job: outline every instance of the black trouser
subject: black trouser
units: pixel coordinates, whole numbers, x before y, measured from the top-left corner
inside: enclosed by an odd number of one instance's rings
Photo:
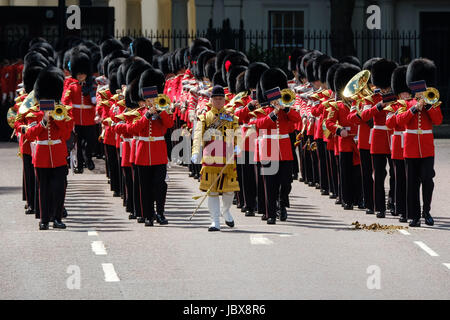
[[[298,149],[299,159],[299,164],[300,172],[301,176],[304,181],[307,181],[306,177],[305,162],[305,156],[304,147],[305,143],[304,141],[304,137],[302,136],[300,140],[300,142],[297,148]]]
[[[97,133],[97,129],[96,125],[83,126],[79,125],[75,125],[75,132],[77,135],[77,154],[78,168],[82,168],[84,163],[91,160],[93,151],[95,150],[96,143],[98,138]]]
[[[167,184],[165,181],[167,170],[166,164],[161,165],[143,166],[138,166],[139,174],[140,178],[139,179],[141,187],[140,193],[141,193],[142,216],[147,219],[153,218],[155,212],[154,205],[156,201],[156,212],[163,215],[167,191]]]
[[[95,144],[95,155],[98,156],[102,156],[104,152],[103,142],[98,141],[98,137],[96,141]],[[100,136],[102,131],[102,127],[101,124],[96,124],[96,136],[99,137]]]
[[[334,195],[338,197],[339,195],[339,190],[338,173],[338,169],[337,160],[335,155],[334,150],[328,150],[328,156],[330,164],[330,169],[331,173],[330,177],[330,182],[331,191]]]
[[[354,203],[355,181],[355,175],[353,163],[353,152],[341,152],[339,157],[340,169],[340,177],[342,193],[342,197],[341,199],[344,204],[352,205]]]
[[[242,178],[243,172],[243,165],[238,163],[236,166],[236,168],[237,178],[240,190],[235,192],[235,193],[237,200],[237,206],[240,207],[245,207],[244,199],[243,186]]]
[[[313,142],[316,142],[316,146],[317,148],[317,143],[313,138],[313,136],[309,136],[310,140],[310,146],[311,148],[310,155],[312,163],[313,176],[313,180],[314,184],[320,184],[319,169],[319,163],[317,152],[312,150],[312,146]]]
[[[23,164],[24,180],[24,184],[26,199],[27,205],[28,203],[28,208],[33,209],[35,209],[35,174],[34,167],[32,163],[32,156],[27,154],[23,154]]]
[[[395,177],[395,213],[405,218],[406,218],[406,181],[405,160],[400,160],[394,159],[393,162]]]
[[[61,221],[63,212],[65,191],[64,193],[67,169],[67,165],[55,168],[36,168],[36,174],[39,187],[39,195],[40,213],[41,223],[48,223],[54,217],[56,221]]]
[[[141,202],[140,191],[140,185],[139,172],[138,167],[134,164],[132,164],[132,169],[133,189],[133,202],[134,214],[137,216],[142,216]]]
[[[268,174],[265,172],[266,168],[270,167],[274,164],[272,162],[268,164],[263,164],[263,168],[262,170],[264,181],[265,188],[266,206],[266,217],[272,218],[276,218],[277,204],[281,207],[289,207],[289,194],[291,190],[292,178],[292,161],[278,161],[278,169],[275,174]]]
[[[341,166],[340,161],[341,157],[340,155],[335,155],[335,159],[337,171],[338,192],[338,194],[337,195],[342,202],[343,200],[342,181],[342,177]]]
[[[245,207],[249,210],[255,210],[256,208],[257,186],[255,168],[254,170],[255,165],[253,163],[253,159],[254,153],[247,151],[242,151],[245,158],[245,163],[241,166],[243,166],[242,184],[244,199]]]
[[[117,174],[119,181],[119,190],[121,197],[124,193],[124,183],[123,174],[121,168],[121,161],[120,148],[116,148],[117,166],[118,173]]]
[[[392,161],[390,156],[388,157],[389,171],[389,185],[388,200],[388,204],[391,204],[393,207],[395,204],[395,174],[393,161]]]
[[[257,162],[257,163],[254,167],[256,179],[257,189],[257,209],[259,214],[265,214],[266,212],[266,201],[265,192],[264,181],[263,177],[261,173],[261,168],[262,166],[260,162]]]
[[[126,204],[126,211],[130,213],[134,213],[134,209],[133,202],[134,201],[133,196],[133,180],[132,171],[131,167],[122,167],[123,175],[124,175],[125,187],[124,200]]]
[[[384,184],[385,180],[387,174],[386,167],[387,160],[390,155],[384,154],[372,154],[372,163],[374,174],[374,203],[376,212],[386,212],[386,205],[385,188]]]
[[[318,167],[319,168],[320,186],[321,190],[329,191],[328,176],[327,170],[326,151],[326,145],[323,139],[318,139],[316,140],[317,146],[317,155],[319,164]]]
[[[374,184],[372,175],[373,171],[372,166],[372,161],[370,151],[365,149],[359,149],[360,151],[361,170],[363,189],[363,195],[365,208],[368,209],[374,210],[373,193],[373,184]]]
[[[433,193],[434,185],[433,179],[435,175],[434,166],[434,157],[429,157],[425,158],[406,158],[405,161],[407,185],[407,215],[408,219],[418,219],[421,217],[420,196],[420,184],[422,184],[423,212],[425,213],[429,213],[431,209],[432,193]]]
[[[293,132],[289,134],[289,135],[291,143],[293,158],[293,162],[292,166],[293,170],[293,174],[294,176],[298,176],[299,170],[298,158],[297,156],[295,144],[296,140],[296,134],[297,133]]]
[[[311,154],[311,150],[308,150],[309,146],[308,148],[307,142],[309,138],[307,137],[304,144],[303,145],[304,158],[305,162],[304,165],[306,180],[309,184],[314,182],[314,176],[313,163]],[[310,140],[311,144],[312,140]]]
[[[111,191],[120,192],[120,183],[118,162],[116,150],[115,146],[109,145],[105,145],[106,151],[107,165],[107,169],[109,173],[109,177],[111,181],[110,187]]]

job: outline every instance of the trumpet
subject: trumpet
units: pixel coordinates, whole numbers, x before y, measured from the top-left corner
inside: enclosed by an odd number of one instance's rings
[[[57,105],[53,111],[51,111],[50,115],[54,120],[58,121],[67,120],[65,121],[70,121],[71,119],[68,114],[68,110],[69,110],[72,108],[67,106],[61,105]]]
[[[169,97],[167,95],[163,94],[158,94],[157,98],[155,100],[155,105],[157,110],[160,111],[164,111],[169,112],[171,101]]]
[[[281,90],[281,100],[282,104],[286,107],[292,107],[295,103],[296,97],[295,92],[288,88],[285,89]]]

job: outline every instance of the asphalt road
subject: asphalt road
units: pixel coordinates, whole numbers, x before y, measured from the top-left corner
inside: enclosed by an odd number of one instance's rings
[[[66,205],[70,216],[64,221],[69,228],[59,231],[38,231],[38,220],[24,214],[21,186],[21,160],[16,156],[17,144],[0,143],[0,244],[0,299],[353,299],[450,299],[450,214],[448,209],[450,198],[450,140],[437,140],[435,191],[432,206],[436,226],[385,231],[352,230],[352,222],[401,225],[396,218],[389,215],[384,219],[378,219],[359,210],[345,211],[332,200],[300,182],[294,182],[287,222],[268,225],[257,217],[246,217],[233,206],[236,227],[231,229],[223,223],[221,232],[213,233],[206,232],[210,222],[205,205],[191,222],[187,220],[198,203],[191,196],[198,194],[198,182],[188,178],[186,168],[174,165],[169,170],[170,178],[166,209],[169,225],[147,228],[133,220],[128,220],[120,198],[113,198],[106,180],[102,161],[96,160],[97,170],[79,175],[70,174]]]

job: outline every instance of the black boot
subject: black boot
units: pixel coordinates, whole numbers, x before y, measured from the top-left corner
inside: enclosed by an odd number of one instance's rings
[[[255,213],[253,209],[249,209],[245,212],[245,216],[249,217],[251,216],[255,216]]]
[[[160,213],[162,214],[157,214],[156,217],[157,222],[161,225],[166,225],[168,224],[168,220],[165,218],[164,213]]]
[[[39,230],[48,230],[49,228],[49,224],[47,223],[39,223]]]
[[[54,223],[53,224],[53,229],[66,229],[66,225],[59,220],[59,221],[55,219]]]
[[[419,227],[421,226],[421,222],[419,217],[418,219],[414,219],[409,223],[409,227]]]
[[[29,206],[25,212],[26,216],[27,215],[35,214],[35,211],[30,207]]]
[[[385,212],[383,211],[379,212],[377,212],[376,217],[379,218],[385,218]]]
[[[423,213],[423,217],[425,218],[425,224],[431,226],[435,225],[434,224],[434,221],[429,212],[425,213]]]
[[[280,221],[286,221],[287,219],[287,212],[286,207],[282,206],[280,209]]]

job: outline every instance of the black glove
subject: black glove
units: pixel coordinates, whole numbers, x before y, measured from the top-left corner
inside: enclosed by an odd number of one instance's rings
[[[249,108],[250,112],[253,112],[256,108],[256,107],[255,103],[249,103],[248,106],[248,110]]]
[[[378,111],[382,111],[383,107],[383,106],[381,102],[379,102],[376,106]]]

